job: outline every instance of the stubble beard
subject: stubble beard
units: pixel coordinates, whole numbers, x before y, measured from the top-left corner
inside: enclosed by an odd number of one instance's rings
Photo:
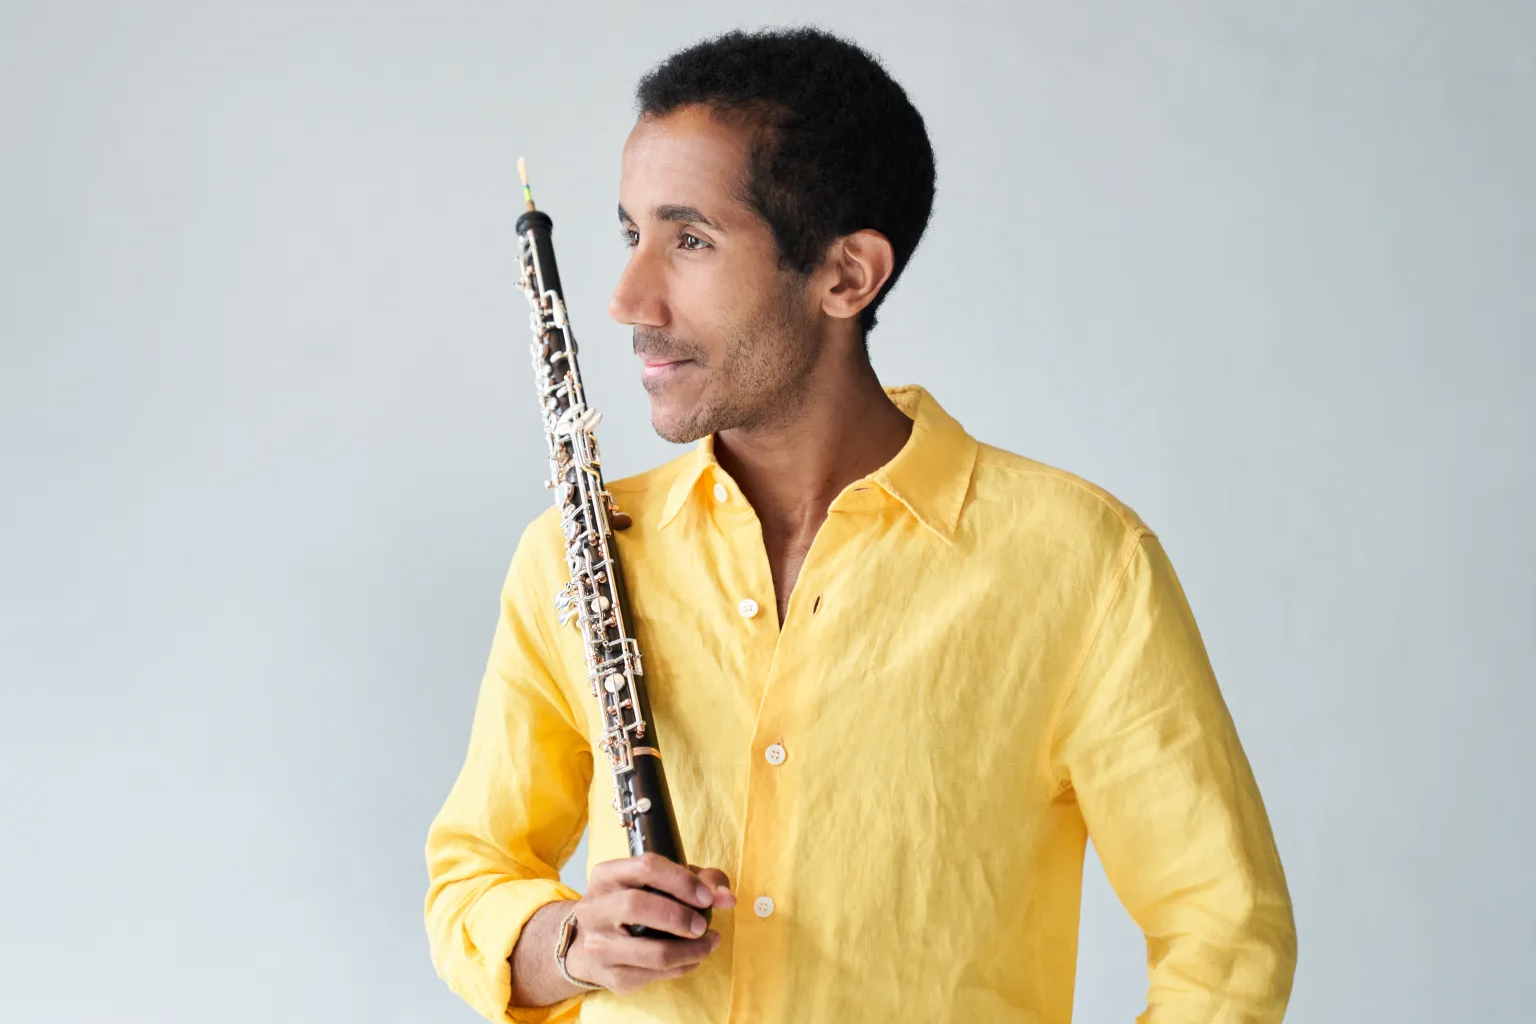
[[[652,423],[658,435],[672,443],[685,444],[724,430],[763,430],[794,419],[806,399],[806,383],[816,363],[820,347],[814,322],[804,315],[796,295],[787,287],[768,299],[744,321],[726,328],[730,341],[718,366],[705,368],[708,377],[699,400],[673,417],[659,416],[653,404]]]

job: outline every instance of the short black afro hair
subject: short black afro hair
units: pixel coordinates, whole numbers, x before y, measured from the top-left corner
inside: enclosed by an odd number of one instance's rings
[[[935,192],[935,161],[923,120],[902,89],[871,54],[852,43],[816,28],[730,32],[675,52],[641,79],[635,95],[640,116],[663,116],[687,105],[702,104],[766,128],[754,148],[743,197],[773,230],[783,267],[806,275],[819,264],[833,240],[866,227],[886,235],[894,249],[894,267],[888,283],[859,316],[865,335],[876,324],[876,311],[914,252],[930,218]]]

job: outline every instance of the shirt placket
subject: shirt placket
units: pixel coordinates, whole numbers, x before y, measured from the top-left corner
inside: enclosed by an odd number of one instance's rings
[[[717,599],[729,610],[727,617],[739,636],[740,683],[758,710],[748,750],[743,752],[748,761],[736,879],[731,880],[739,903],[733,913],[731,941],[732,983],[730,1021],[756,1023],[782,1019],[780,997],[783,990],[787,949],[786,915],[791,912],[778,885],[783,873],[781,842],[792,796],[780,783],[789,752],[776,730],[775,665],[783,636],[777,625],[772,573],[757,517],[733,482],[721,470],[710,489],[714,523],[731,551],[733,572],[725,575]]]
[[[794,710],[806,695],[795,692],[803,680],[789,678],[806,660],[800,656],[814,626],[812,610],[821,597],[820,572],[848,526],[843,516],[831,515],[822,525],[800,571],[784,623],[776,629],[772,575],[757,518],[733,486],[717,485],[716,498],[720,503],[740,502],[747,521],[731,539],[741,557],[742,577],[753,593],[721,596],[737,602],[753,682],[758,688],[758,711],[750,743],[741,841],[735,890],[739,899],[734,922],[730,1022],[740,1024],[793,1020],[788,1000],[788,944],[797,908],[788,886],[793,876],[793,851],[814,838],[799,833],[805,817],[798,812],[796,774],[805,768],[794,759]]]

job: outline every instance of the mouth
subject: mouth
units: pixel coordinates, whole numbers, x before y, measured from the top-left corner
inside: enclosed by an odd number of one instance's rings
[[[669,360],[646,359],[642,360],[642,376],[645,381],[658,381],[671,377],[688,365],[692,365],[693,361],[686,359]]]

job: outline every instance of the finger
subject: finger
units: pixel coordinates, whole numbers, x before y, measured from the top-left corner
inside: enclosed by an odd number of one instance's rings
[[[719,933],[711,931],[700,938],[688,940],[670,940],[635,938],[622,933],[605,943],[603,949],[604,958],[611,967],[637,967],[655,971],[664,971],[703,961],[719,944]]]
[[[604,869],[604,885],[612,883],[627,887],[649,887],[700,908],[712,906],[713,892],[687,868],[654,853],[648,853],[638,857],[606,862],[597,867]]]
[[[657,972],[653,976],[653,980],[666,980],[681,977],[691,972],[699,967],[702,961],[696,961],[674,968]]]
[[[681,977],[696,969],[699,963],[696,962],[664,971],[653,971],[641,968],[622,966],[613,968],[604,983],[611,990],[620,994],[627,994],[635,992],[653,982]]]
[[[698,911],[671,898],[641,889],[619,889],[592,899],[592,923],[600,930],[617,930],[624,925],[637,925],[651,928],[684,938],[696,938],[703,935],[706,925],[704,918]]]
[[[734,906],[736,902],[735,896],[731,891],[728,877],[721,869],[711,868],[697,869],[697,875],[700,881],[713,890],[713,906],[721,908],[728,908]]]

